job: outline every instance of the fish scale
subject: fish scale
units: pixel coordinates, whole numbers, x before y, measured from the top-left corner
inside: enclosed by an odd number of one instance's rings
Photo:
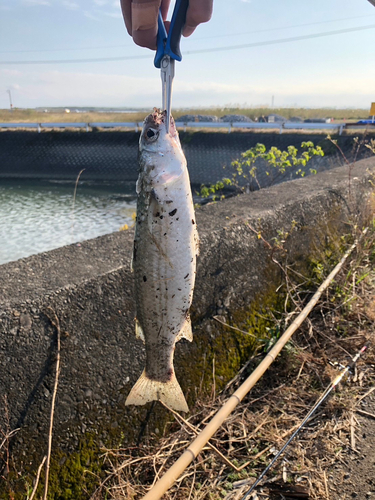
[[[192,335],[189,311],[193,295],[198,247],[198,238],[192,197],[188,172],[186,162],[172,118],[169,131],[166,131],[165,120],[166,113],[155,109],[145,120],[139,147],[139,177],[137,183],[137,214],[132,265],[135,279],[136,323],[136,334],[144,340],[146,352],[146,366],[144,371],[127,398],[126,404],[144,404],[149,401],[160,399],[175,410],[188,411],[184,396],[175,376],[173,364],[173,356],[176,342],[183,337],[192,342]]]

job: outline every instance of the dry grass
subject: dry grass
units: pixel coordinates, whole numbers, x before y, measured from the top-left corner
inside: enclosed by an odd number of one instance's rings
[[[215,115],[220,117],[226,114],[242,114],[248,116],[252,119],[263,115],[267,115],[273,113],[279,114],[288,119],[292,117],[298,116],[303,119],[314,118],[333,118],[336,120],[344,120],[355,121],[368,117],[368,111],[363,109],[333,109],[325,108],[317,109],[295,108],[280,108],[275,109],[265,108],[248,108],[227,107],[223,108],[214,108],[182,110],[177,109],[173,111],[174,118],[177,119],[181,116],[187,114],[192,114]],[[50,112],[46,113],[30,109],[15,109],[11,112],[3,109],[0,112],[0,122],[25,122],[29,123],[40,122],[82,122],[86,123],[91,122],[142,122],[148,111],[142,111],[135,113],[102,113],[94,112],[82,113]]]
[[[0,110],[0,122],[8,123],[15,123],[19,122],[26,123],[57,123],[64,122],[74,123],[81,122],[85,123],[94,122],[142,122],[147,113],[143,112],[135,113],[99,113],[95,112],[85,113],[80,113],[50,112],[46,113],[40,112],[31,109],[29,110],[14,110],[11,112],[8,110]]]
[[[374,338],[375,300],[375,274],[373,270],[375,233],[370,231],[331,288],[327,292],[297,335],[250,394],[235,410],[199,455],[163,498],[170,500],[214,500],[219,499],[240,500],[279,449],[298,426],[324,390],[339,372],[331,363],[337,362],[346,365],[362,346]],[[332,498],[326,472],[334,464],[342,464],[345,469],[348,454],[356,453],[354,412],[358,410],[359,401],[368,395],[375,380],[373,369],[375,356],[371,349],[359,362],[353,375],[320,407],[267,476],[268,481],[258,488],[259,498],[285,498],[279,495],[286,486],[294,489],[299,488],[300,498],[319,500]],[[252,370],[263,354],[258,354],[216,399],[198,403],[186,420],[173,411],[173,422],[166,428],[162,440],[152,436],[143,445],[113,450],[103,450],[108,474],[91,499],[140,499],[177,459],[233,391]],[[306,280],[303,285],[289,283],[289,290],[294,290],[294,301],[301,304],[301,296],[310,297],[310,289],[306,289]]]
[[[208,114],[218,116],[222,116],[226,114],[243,114],[253,119],[262,115],[266,116],[272,113],[274,114],[278,114],[288,119],[292,117],[299,117],[303,119],[320,118],[333,118],[336,120],[356,120],[369,117],[369,111],[365,109],[347,109],[325,108],[275,108],[265,107],[243,108],[234,106],[232,107],[215,107],[204,109],[194,109],[179,111],[181,110],[174,111],[174,116],[180,116],[183,114]]]

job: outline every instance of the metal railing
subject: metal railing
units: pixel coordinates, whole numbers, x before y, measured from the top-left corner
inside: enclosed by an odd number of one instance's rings
[[[203,128],[224,129],[229,133],[234,129],[267,129],[276,130],[281,134],[287,130],[336,130],[340,136],[344,129],[353,128],[374,128],[373,124],[364,124],[344,123],[340,122],[334,123],[277,122],[273,123],[245,122],[180,122],[176,121],[176,126],[181,129],[194,128]],[[133,129],[137,132],[142,126],[142,122],[90,122],[86,123],[82,122],[40,123],[17,123],[5,122],[0,124],[0,128],[5,129],[25,128],[30,129],[37,129],[40,133],[42,129],[65,128],[77,128],[84,129],[88,132],[95,128],[126,128]]]

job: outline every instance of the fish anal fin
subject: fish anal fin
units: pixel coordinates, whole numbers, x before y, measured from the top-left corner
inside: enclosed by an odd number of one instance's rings
[[[184,395],[173,371],[172,379],[166,383],[149,379],[144,370],[141,376],[133,387],[126,400],[125,405],[142,405],[158,399],[174,410],[179,411],[188,412],[188,407]]]
[[[178,342],[181,338],[185,338],[187,340],[191,342],[193,341],[193,337],[191,321],[190,316],[188,315],[181,329],[176,338],[176,342]]]
[[[135,318],[135,330],[136,338],[141,339],[145,344],[145,338],[143,330],[137,318]]]

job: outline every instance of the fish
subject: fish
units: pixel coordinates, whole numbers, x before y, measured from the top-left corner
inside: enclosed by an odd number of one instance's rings
[[[184,395],[175,375],[173,359],[176,342],[183,338],[191,342],[193,338],[191,322],[189,311],[192,301],[196,272],[196,262],[199,251],[199,240],[187,164],[173,119],[171,116],[169,133],[166,129],[166,112],[156,108],[145,118],[139,142],[139,174],[136,187],[137,195],[137,208],[132,265],[132,269],[134,273],[136,314],[135,329],[136,336],[145,342],[146,360],[144,371],[131,390],[125,403],[127,405],[142,405],[151,401],[160,400],[174,410],[188,412],[188,407]]]

